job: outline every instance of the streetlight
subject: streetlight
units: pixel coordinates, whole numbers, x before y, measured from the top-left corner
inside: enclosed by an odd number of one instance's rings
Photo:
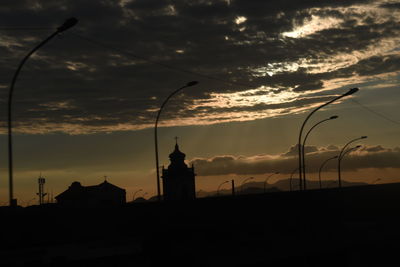
[[[144,190],[140,189],[136,191],[135,191],[133,195],[132,202],[135,200],[135,197],[138,192],[142,191]]]
[[[165,99],[160,108],[157,115],[154,128],[154,135],[155,149],[156,165],[156,169],[157,177],[156,175],[157,182],[156,180],[157,186],[157,192],[158,200],[160,203],[161,199],[160,184],[159,174],[159,170],[158,166],[159,166],[158,152],[158,148],[157,129],[158,123],[162,110],[163,109],[165,105],[171,97],[183,89],[189,87],[193,86],[199,83],[197,82],[199,81],[192,81],[190,82],[189,82],[185,85],[179,88],[174,91]]]
[[[276,172],[271,174],[265,179],[264,184],[264,193],[266,193],[266,184],[269,178],[271,178],[273,175],[278,174],[280,173],[278,172]]]
[[[334,157],[329,158],[322,163],[319,169],[319,183],[320,189],[322,189],[321,174],[322,169],[327,162],[334,159],[338,158],[338,156],[334,156]]]
[[[345,150],[350,144],[357,141],[362,139],[366,139],[368,137],[366,136],[362,136],[351,140],[347,143],[344,146],[341,150],[338,157],[338,175],[339,187],[341,187],[341,176],[340,165],[340,161]]]
[[[352,88],[347,92],[339,96],[338,96],[313,110],[306,118],[303,123],[300,129],[298,141],[298,147],[299,167],[299,174],[300,188],[302,188],[302,150],[301,146],[302,134],[304,127],[309,118],[317,111],[322,108],[342,98],[353,94],[359,90],[358,88]],[[304,184],[304,189],[305,191],[306,187]]]
[[[290,184],[290,191],[292,191],[292,179],[294,174],[298,169],[299,168],[295,168],[292,172],[290,176],[289,182]]]
[[[341,168],[341,161],[344,157],[347,154],[352,151],[357,149],[361,147],[361,145],[357,145],[356,147],[350,148],[343,153],[340,154],[338,158],[338,185],[340,189],[341,187],[341,174],[340,176]]]
[[[218,186],[217,191],[217,195],[219,195],[219,191],[221,186],[226,183],[229,183],[229,181],[225,181],[223,182]]]
[[[303,164],[302,162],[303,172],[303,177],[304,189],[306,186],[306,178],[305,161],[305,147],[306,141],[309,135],[313,129],[322,123],[327,121],[337,119],[338,117],[339,116],[335,115],[328,118],[321,121],[320,121],[310,128],[305,137],[303,141],[302,148],[302,158]]]
[[[254,179],[254,177],[250,177],[248,178],[243,181],[242,182],[240,188],[242,189],[240,191],[242,195],[243,190],[243,187],[246,181],[253,179]]]
[[[18,66],[16,71],[13,76],[9,91],[8,100],[8,159],[9,181],[9,206],[17,206],[16,200],[13,195],[13,154],[12,131],[12,103],[14,88],[17,78],[23,66],[30,56],[36,52],[40,48],[53,38],[60,33],[65,31],[71,28],[76,25],[78,21],[76,18],[73,17],[68,19],[49,36],[30,51],[23,59]]]

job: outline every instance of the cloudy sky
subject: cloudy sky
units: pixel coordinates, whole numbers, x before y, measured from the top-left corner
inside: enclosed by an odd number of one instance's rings
[[[63,0],[45,1],[23,0],[3,0],[0,9],[0,100],[3,108],[0,114],[0,203],[7,200],[6,112],[9,84],[19,62],[29,50],[49,35],[67,18],[74,16],[80,20],[74,28],[58,36],[37,52],[26,64],[17,81],[14,98],[15,144],[15,196],[22,202],[28,202],[35,197],[37,177],[41,174],[47,178],[46,188],[55,195],[63,191],[76,179],[85,185],[101,183],[106,175],[109,181],[128,190],[128,199],[138,188],[151,195],[156,193],[153,133],[154,122],[159,106],[171,92],[191,81],[199,81],[198,85],[186,89],[169,101],[162,114],[159,131],[160,157],[161,164],[168,165],[168,156],[175,144],[174,136],[178,136],[181,150],[186,153],[188,163],[194,163],[197,175],[197,190],[214,190],[222,181],[233,178],[240,182],[250,175],[262,182],[270,172],[282,172],[275,179],[287,178],[297,165],[294,148],[301,123],[312,109],[353,87],[359,87],[360,91],[314,114],[308,126],[333,115],[339,115],[338,119],[321,124],[308,138],[309,179],[316,179],[319,166],[324,160],[336,154],[347,141],[366,134],[369,138],[357,143],[364,147],[348,155],[343,166],[345,180],[372,182],[379,178],[384,182],[400,181],[400,116],[399,112],[400,34],[400,2],[387,0],[367,1],[325,1],[201,0],[193,1],[131,0],[77,1]],[[335,179],[335,163],[326,165],[326,178]]]

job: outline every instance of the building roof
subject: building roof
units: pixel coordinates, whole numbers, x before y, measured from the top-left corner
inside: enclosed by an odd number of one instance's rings
[[[105,180],[105,181],[97,185],[89,186],[82,186],[81,183],[76,181],[71,184],[67,190],[61,193],[55,197],[57,199],[61,197],[75,196],[83,194],[89,194],[93,193],[94,194],[104,192],[116,192],[125,193],[125,189],[123,189],[110,183]]]
[[[182,161],[184,160],[186,155],[182,152],[179,149],[179,147],[177,143],[176,142],[175,147],[174,151],[169,155],[170,160],[173,161],[177,161],[181,160]]]

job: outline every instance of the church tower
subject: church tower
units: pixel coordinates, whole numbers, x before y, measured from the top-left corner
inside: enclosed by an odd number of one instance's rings
[[[185,158],[185,154],[180,151],[178,144],[176,141],[175,149],[169,156],[171,162],[167,169],[162,168],[163,190],[164,201],[182,201],[191,200],[195,199],[196,195],[195,190],[195,178],[194,167],[189,167],[184,163]]]

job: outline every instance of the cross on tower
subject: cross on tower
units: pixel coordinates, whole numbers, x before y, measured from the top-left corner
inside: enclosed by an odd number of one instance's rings
[[[178,137],[176,135],[175,138],[174,138],[176,142],[176,145],[178,141]]]

